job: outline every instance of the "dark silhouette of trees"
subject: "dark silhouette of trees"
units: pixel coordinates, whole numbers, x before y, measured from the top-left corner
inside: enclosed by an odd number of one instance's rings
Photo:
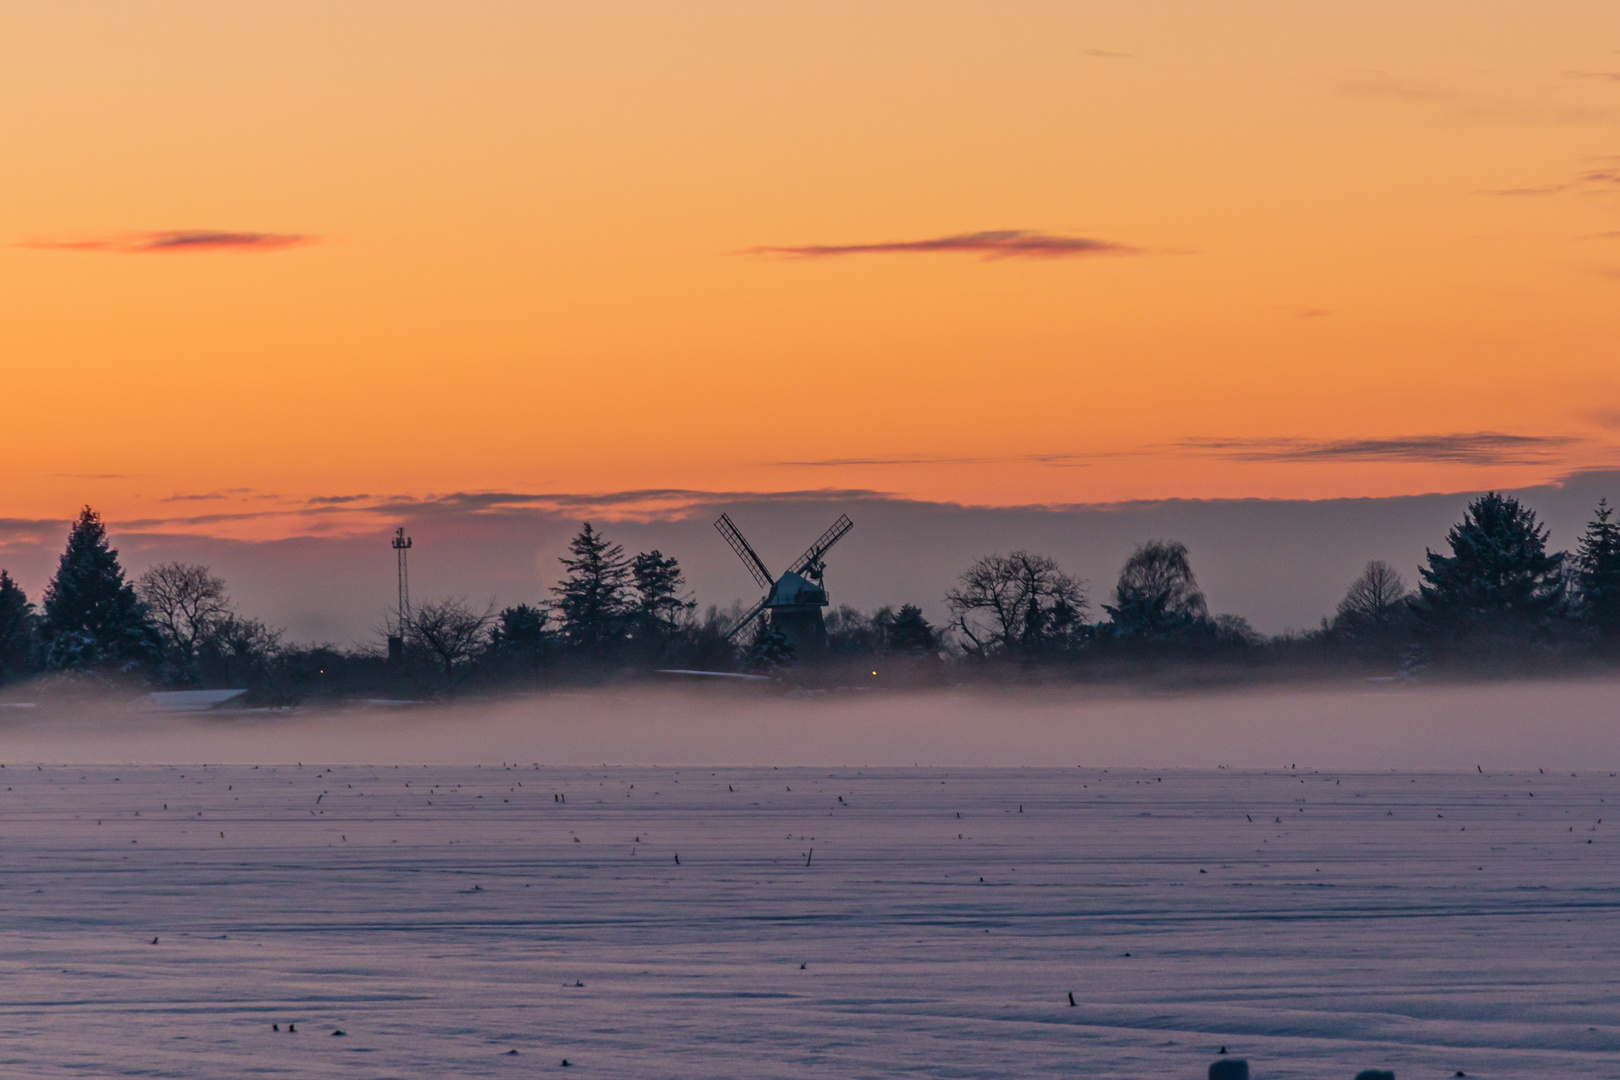
[[[408,614],[404,636],[407,649],[413,649],[429,658],[440,678],[445,691],[450,693],[469,671],[474,660],[484,652],[489,640],[489,629],[495,620],[493,604],[478,612],[460,599],[448,598],[415,606]]]
[[[1563,554],[1546,552],[1547,530],[1537,522],[1536,514],[1513,497],[1490,491],[1471,502],[1461,522],[1448,531],[1449,556],[1427,551],[1427,566],[1419,569],[1422,580],[1414,609],[1428,634],[1451,644],[1464,639],[1506,638],[1547,635],[1565,603],[1562,575]]]
[[[738,648],[726,635],[741,618],[744,612],[742,605],[734,602],[728,609],[723,610],[711,604],[700,618],[695,619],[686,626],[678,655],[674,659],[679,665],[703,670],[720,671],[734,669],[738,662]]]
[[[100,516],[86,505],[73,526],[55,576],[48,585],[43,598],[43,633],[47,666],[53,670],[132,669],[152,656],[156,643],[154,631],[132,585],[126,581],[116,550],[111,548]]]
[[[611,543],[587,521],[568,547],[572,555],[560,559],[568,574],[555,589],[563,639],[573,652],[593,660],[609,661],[617,658],[625,637],[632,608],[630,593],[631,569],[621,546]]]
[[[33,664],[35,647],[37,618],[33,605],[22,590],[5,570],[0,570],[0,683],[15,680],[27,673]]]
[[[1123,567],[1114,592],[1114,604],[1103,606],[1110,616],[1109,634],[1116,640],[1147,644],[1182,642],[1197,634],[1212,634],[1214,629],[1205,600],[1192,570],[1187,547],[1182,542],[1153,540],[1140,545]]]
[[[137,579],[135,590],[159,636],[163,657],[176,679],[183,682],[196,682],[199,676],[197,662],[200,650],[231,611],[225,582],[203,566],[171,562],[150,568]]]
[[[886,622],[891,617],[887,609],[881,609],[869,617],[850,605],[843,604],[826,612],[824,619],[827,634],[828,652],[833,655],[860,656],[875,654],[883,647]]]
[[[955,628],[961,635],[968,653],[981,658],[1005,654],[1028,659],[1073,647],[1078,641],[1087,604],[1082,581],[1063,573],[1054,559],[1020,550],[1007,555],[993,554],[980,558],[961,575],[958,585],[945,595]]]
[[[263,691],[274,678],[276,666],[284,651],[280,632],[267,627],[262,621],[228,611],[214,622],[198,646],[197,669],[200,681],[206,685]]]
[[[490,659],[500,669],[532,678],[540,676],[546,668],[553,639],[549,629],[549,611],[537,605],[520,604],[500,610],[490,631]]]
[[[1337,608],[1328,630],[1334,637],[1365,656],[1394,660],[1405,644],[1410,635],[1412,593],[1401,575],[1389,564],[1381,560],[1370,560],[1362,573],[1350,586]]]
[[[887,644],[893,650],[918,653],[933,653],[940,647],[940,637],[938,631],[929,623],[918,606],[904,603],[887,626]]]
[[[1214,643],[1228,649],[1245,650],[1252,649],[1264,644],[1266,638],[1252,627],[1247,619],[1239,615],[1221,614],[1214,617],[1211,629]]]
[[[247,687],[256,703],[278,705],[429,690],[441,693],[591,681],[653,669],[746,670],[783,674],[797,685],[921,686],[962,678],[1041,677],[1038,665],[1061,663],[1068,678],[1169,677],[1176,680],[1268,678],[1355,670],[1355,659],[1399,660],[1408,675],[1427,664],[1526,658],[1537,664],[1589,662],[1595,643],[1620,647],[1620,523],[1605,499],[1599,503],[1573,555],[1547,551],[1548,532],[1519,500],[1493,491],[1472,501],[1441,552],[1429,550],[1416,594],[1388,562],[1370,561],[1318,632],[1266,637],[1236,614],[1212,617],[1183,543],[1155,539],[1139,546],[1122,568],[1103,622],[1090,624],[1084,585],[1047,556],[1021,551],[978,558],[946,595],[950,618],[942,632],[912,603],[865,612],[844,604],[825,614],[828,649],[801,664],[787,635],[763,623],[745,648],[726,636],[745,612],[741,604],[699,615],[678,560],[654,549],[631,557],[587,522],[569,543],[554,601],[478,610],[455,598],[419,605],[403,629],[403,666],[373,648],[285,644],[279,632],[232,610],[225,583],[206,567],[167,562],[128,582],[100,518],[88,507],[79,515],[38,613],[10,575],[0,570],[0,683],[37,670],[124,671],[209,687]],[[963,664],[993,657],[1019,661],[1017,666]]]
[[[1620,642],[1620,524],[1610,520],[1613,512],[1605,500],[1600,500],[1593,519],[1580,539],[1574,558],[1574,583],[1579,618],[1595,630],[1604,643]]]
[[[743,664],[745,671],[759,673],[773,673],[792,668],[797,658],[791,642],[781,630],[767,624],[756,635]]]
[[[263,692],[268,704],[290,705],[319,700],[333,701],[354,696],[382,696],[397,691],[397,673],[389,668],[385,653],[361,649],[342,649],[330,643],[282,647],[274,657],[270,686]]]
[[[849,605],[842,605],[828,612],[825,617],[830,653],[836,656],[874,656],[901,653],[933,653],[939,649],[940,634],[923,616],[921,609],[914,605],[906,604],[897,612],[889,606],[880,607],[869,616]]]
[[[656,659],[666,655],[691,619],[696,601],[685,595],[686,583],[677,560],[655,551],[635,555],[630,564],[631,586],[634,594],[630,615],[631,633],[643,658]]]
[[[1350,586],[1337,607],[1333,624],[1335,628],[1354,633],[1366,629],[1379,629],[1404,618],[1411,593],[1401,575],[1387,562],[1375,559],[1368,562],[1363,572]]]

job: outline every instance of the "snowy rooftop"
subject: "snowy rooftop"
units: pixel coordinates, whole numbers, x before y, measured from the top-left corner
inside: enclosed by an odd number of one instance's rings
[[[171,691],[149,693],[135,702],[134,706],[138,711],[170,713],[211,711],[235,703],[240,704],[239,700],[249,692],[245,689],[221,689],[215,690]]]

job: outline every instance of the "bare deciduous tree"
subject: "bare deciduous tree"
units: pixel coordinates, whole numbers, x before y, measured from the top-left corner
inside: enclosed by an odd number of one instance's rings
[[[958,586],[947,592],[946,600],[956,628],[969,652],[982,656],[1003,652],[1028,655],[1038,651],[1054,637],[1076,631],[1087,604],[1082,581],[1063,573],[1053,558],[1020,550],[1007,555],[993,554],[980,558],[960,576]]]
[[[164,642],[182,671],[189,671],[195,663],[200,647],[231,612],[225,582],[204,566],[172,562],[150,568],[137,580],[136,591]]]
[[[204,678],[228,686],[250,685],[261,682],[268,677],[271,666],[283,649],[280,631],[271,629],[259,620],[228,613],[219,620],[199,646],[199,665]]]
[[[1349,587],[1336,612],[1335,626],[1342,629],[1387,625],[1404,614],[1411,593],[1401,575],[1387,562],[1380,560],[1370,560],[1362,573]]]
[[[446,691],[453,690],[456,684],[487,643],[490,629],[495,619],[493,601],[480,612],[470,607],[464,599],[448,598],[414,607],[408,614],[405,630],[406,643],[428,655],[444,679]]]

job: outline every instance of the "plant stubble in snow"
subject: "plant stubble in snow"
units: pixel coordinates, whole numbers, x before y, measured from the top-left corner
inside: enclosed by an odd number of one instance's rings
[[[1222,1044],[1265,1077],[1321,1077],[1386,1066],[1400,1075],[1613,1076],[1620,1051],[1615,966],[1620,957],[1620,899],[1606,817],[1620,780],[1606,772],[1349,773],[1063,769],[806,769],[279,766],[17,767],[0,768],[0,1059],[13,1075],[518,1076],[562,1062],[595,1074],[686,1077],[1139,1075],[1199,1077]]]

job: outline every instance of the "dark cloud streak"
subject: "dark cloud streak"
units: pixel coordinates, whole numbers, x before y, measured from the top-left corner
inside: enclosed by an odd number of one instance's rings
[[[319,238],[309,235],[203,229],[127,233],[110,236],[67,239],[34,239],[23,241],[18,246],[30,249],[131,254],[232,251],[237,252],[274,251],[317,243]]]
[[[1482,432],[1426,435],[1405,437],[1328,440],[1293,438],[1191,439],[1176,444],[1182,449],[1242,462],[1383,461],[1492,465],[1546,464],[1557,459],[1559,452],[1580,440],[1563,436],[1521,436],[1488,431]]]
[[[740,254],[806,259],[868,254],[916,254],[957,253],[976,254],[986,261],[1013,259],[1051,260],[1086,256],[1143,254],[1142,248],[1093,238],[1060,235],[1031,230],[988,230],[919,240],[833,245],[761,246],[744,249]]]

